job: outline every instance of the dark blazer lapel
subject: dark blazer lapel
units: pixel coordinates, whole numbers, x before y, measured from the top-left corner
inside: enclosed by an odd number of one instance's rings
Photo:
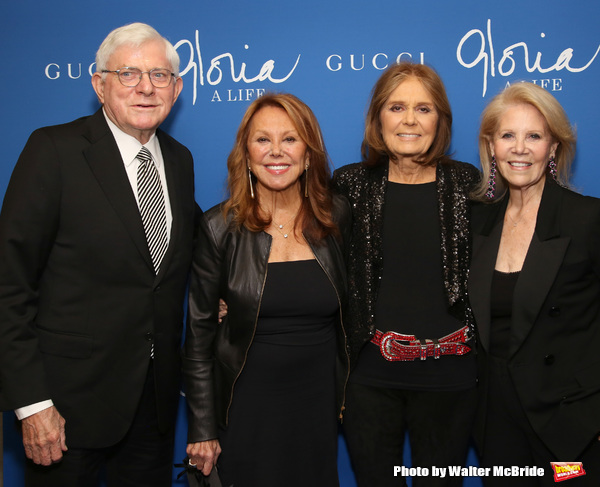
[[[141,218],[137,204],[126,173],[118,147],[106,122],[103,114],[100,110],[88,119],[89,132],[83,135],[90,141],[90,146],[83,152],[86,158],[90,168],[114,210],[122,221],[125,228],[130,235],[135,245],[150,268],[153,269]]]
[[[485,209],[489,212],[480,233],[473,233],[472,256],[472,263],[469,276],[469,290],[470,300],[481,342],[485,349],[489,351],[490,329],[490,315],[491,287],[502,230],[502,223],[506,202],[503,202]]]
[[[560,212],[562,195],[561,190],[555,183],[547,180],[538,213],[535,231],[525,259],[522,271],[516,286],[513,305],[513,326],[509,354],[514,354],[525,340],[536,320],[559,270],[570,241],[570,237],[560,237]]]
[[[181,197],[183,196],[182,192],[178,190],[181,186],[180,181],[181,176],[176,155],[172,150],[168,139],[164,137],[163,133],[158,129],[157,134],[165,167],[165,173],[172,216],[172,223],[168,249],[162,261],[158,276],[160,278],[168,267],[171,261],[174,250],[177,246],[182,222],[182,206]]]

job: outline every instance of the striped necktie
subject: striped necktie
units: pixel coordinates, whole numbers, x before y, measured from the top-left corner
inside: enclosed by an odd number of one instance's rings
[[[149,250],[156,274],[158,274],[161,262],[166,252],[168,246],[165,203],[162,187],[158,171],[152,159],[152,155],[147,148],[142,147],[136,157],[140,161],[137,172],[137,179],[139,206]]]

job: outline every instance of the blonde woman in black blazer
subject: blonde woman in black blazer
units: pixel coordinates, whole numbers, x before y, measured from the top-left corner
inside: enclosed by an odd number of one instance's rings
[[[492,202],[473,207],[473,254],[469,282],[470,299],[479,332],[480,400],[476,434],[483,466],[525,466],[543,468],[543,475],[512,477],[510,485],[555,485],[551,461],[581,461],[586,474],[575,481],[574,485],[599,485],[600,463],[600,446],[597,441],[600,430],[600,327],[600,200],[579,195],[565,187],[575,148],[575,137],[561,105],[545,90],[530,83],[517,83],[492,100],[483,114],[479,141],[484,180],[477,196]],[[506,478],[493,476],[493,468],[483,482],[487,485],[506,485]]]

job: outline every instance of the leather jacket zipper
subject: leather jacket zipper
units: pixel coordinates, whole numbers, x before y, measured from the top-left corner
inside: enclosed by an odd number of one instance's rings
[[[261,289],[255,321],[251,340],[245,352],[243,364],[235,378],[234,382],[233,382],[230,394],[230,399],[227,407],[225,419],[225,425],[228,426],[229,413],[233,400],[234,389],[237,382],[244,368],[247,361],[247,356],[254,339],[257,327],[258,320],[265,286],[268,272],[268,256],[270,255],[271,245],[270,241],[267,256],[267,263],[265,269],[264,277]]]
[[[338,291],[330,275],[319,259],[310,243],[307,241],[307,242],[318,264],[326,275],[335,291],[338,302],[339,310],[340,324],[344,338],[344,350],[347,364],[347,370],[346,377],[344,382],[341,408],[338,417],[341,422],[343,421],[343,414],[345,407],[345,403],[346,387],[349,379],[350,371],[350,358],[347,349],[347,340],[348,340],[343,321],[342,306]]]

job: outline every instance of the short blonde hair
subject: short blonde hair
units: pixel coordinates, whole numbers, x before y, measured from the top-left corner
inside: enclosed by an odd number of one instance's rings
[[[559,143],[555,152],[555,161],[557,168],[557,181],[564,186],[569,187],[570,171],[576,148],[576,135],[562,106],[548,91],[530,82],[518,82],[506,88],[492,99],[482,113],[479,135],[479,146],[480,162],[483,174],[480,186],[475,189],[473,197],[479,200],[485,200],[491,168],[492,158],[490,143],[499,126],[500,120],[507,109],[511,106],[522,104],[530,105],[537,109],[543,117],[553,141]],[[496,199],[502,197],[506,191],[506,184],[498,171],[496,177]]]

